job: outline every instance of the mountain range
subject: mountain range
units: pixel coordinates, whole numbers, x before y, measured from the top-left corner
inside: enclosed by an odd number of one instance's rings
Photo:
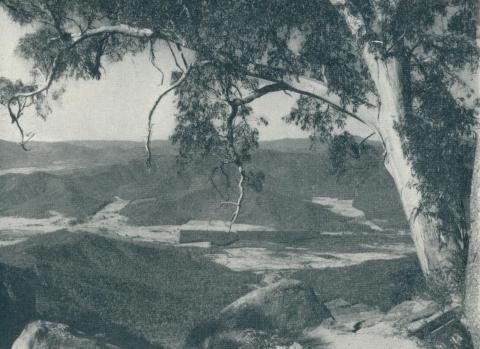
[[[220,176],[218,171],[212,178],[212,169],[218,164],[211,158],[194,161],[183,167],[177,160],[175,147],[167,141],[153,141],[154,166],[147,170],[144,160],[144,145],[139,142],[117,141],[78,141],[55,143],[31,142],[29,151],[25,152],[17,144],[1,141],[0,146],[1,169],[4,173],[0,178],[0,216],[47,217],[54,211],[81,221],[94,214],[117,196],[131,202],[121,213],[129,218],[131,225],[183,224],[192,219],[215,219],[228,220],[232,213],[232,206],[220,206],[221,201],[234,201],[237,195],[235,171],[230,170],[229,187],[225,177]],[[261,192],[247,186],[245,200],[237,222],[270,226],[284,229],[317,230],[344,230],[350,220],[310,201],[312,197],[319,196],[353,200],[353,205],[364,212],[368,219],[381,220],[386,228],[403,228],[405,223],[400,204],[391,179],[381,163],[382,159],[379,151],[375,151],[368,158],[350,159],[345,173],[341,177],[332,173],[326,145],[320,144],[313,147],[308,139],[285,139],[261,143],[247,167],[261,172],[265,175]],[[16,173],[15,168],[27,168],[22,173]],[[371,142],[372,150],[378,148],[378,144]]]

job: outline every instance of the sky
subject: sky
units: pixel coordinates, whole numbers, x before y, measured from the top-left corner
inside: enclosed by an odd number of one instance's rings
[[[168,79],[161,85],[161,75],[150,63],[148,53],[133,56],[128,56],[122,62],[105,65],[105,72],[100,81],[67,80],[61,83],[66,90],[59,102],[50,102],[52,112],[45,122],[31,113],[24,116],[23,124],[26,132],[32,132],[36,135],[32,140],[43,141],[89,140],[93,139],[143,141],[146,136],[146,122],[148,113],[154,101],[162,91],[168,88]],[[265,117],[269,122],[268,127],[260,127],[260,140],[307,137],[308,133],[303,132],[293,125],[288,125],[281,120],[295,103],[295,96],[289,96],[282,92],[277,92],[262,97],[251,104],[256,115]],[[31,64],[16,54],[15,49],[19,39],[31,29],[20,26],[10,20],[4,11],[0,9],[0,72],[0,76],[29,82],[33,81],[30,75]],[[173,94],[169,94],[158,107],[154,116],[153,139],[167,139],[172,134],[175,124],[175,107]],[[18,142],[20,138],[16,128],[11,124],[6,109],[1,109],[0,114],[0,139]],[[157,56],[157,63],[164,71],[167,77],[174,67],[174,63],[167,49],[160,47]],[[353,119],[347,125],[348,131],[365,137],[371,132]],[[62,87],[57,83],[53,88]]]

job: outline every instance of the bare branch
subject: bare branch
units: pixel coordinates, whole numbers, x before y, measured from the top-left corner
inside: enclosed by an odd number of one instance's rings
[[[234,104],[238,106],[244,105],[249,103],[256,99],[261,97],[268,93],[280,91],[289,91],[308,96],[323,101],[338,111],[351,117],[371,128],[371,126],[366,122],[364,118],[358,116],[357,113],[352,112],[341,106],[338,99],[338,103],[333,102],[333,97],[328,99],[320,96],[320,92],[318,87],[314,88],[309,86],[310,83],[308,78],[299,78],[296,83],[291,82],[291,84],[282,81],[267,85],[255,91],[250,95],[242,99],[237,98],[231,101]],[[324,86],[325,91],[329,89]],[[325,95],[328,95],[328,91],[326,91]],[[314,92],[316,88],[317,92]]]
[[[23,109],[20,107],[16,114],[13,109],[14,103],[18,103],[19,107],[23,103],[25,106],[25,102],[28,98],[32,98],[47,91],[51,86],[60,68],[60,62],[66,53],[80,43],[89,38],[100,35],[117,33],[127,36],[142,38],[152,37],[155,33],[149,29],[136,28],[125,25],[115,25],[113,26],[105,26],[98,28],[84,31],[77,34],[70,34],[72,41],[68,46],[57,54],[52,62],[50,71],[44,84],[29,92],[16,94],[10,98],[7,104],[8,111],[11,118],[12,122],[16,124],[20,132],[22,139],[22,144],[24,144],[25,135],[21,126],[19,123],[19,119],[22,115]]]
[[[240,177],[238,184],[239,194],[236,202],[234,203],[236,207],[234,212],[232,215],[230,222],[229,228],[229,232],[231,232],[233,226],[237,219],[241,209],[244,197],[244,190],[243,183],[245,178],[245,174],[243,169],[242,166],[238,166],[238,170]]]
[[[245,177],[245,173],[243,167],[242,161],[235,148],[234,122],[236,117],[237,117],[239,106],[232,101],[228,101],[231,108],[231,112],[227,120],[227,139],[230,152],[234,163],[237,167],[240,177],[238,182],[238,186],[239,194],[236,202],[232,203],[236,206],[231,218],[229,226],[229,232],[231,232],[233,225],[238,217],[242,204],[244,197],[244,189],[243,184]]]
[[[376,132],[372,132],[371,134],[366,137],[360,142],[358,146],[360,147],[363,144],[370,138],[374,135],[376,134]]]
[[[176,45],[177,49],[180,53],[181,58],[186,68],[188,68],[189,65],[185,57],[183,52],[182,47],[181,45],[177,43]]]
[[[83,33],[75,34],[71,34],[72,39],[74,44],[75,44],[88,38],[102,34],[120,34],[126,36],[140,38],[149,38],[154,36],[154,31],[150,29],[146,28],[139,28],[130,26],[128,25],[120,24],[118,25],[104,26],[97,28],[88,30]],[[156,35],[161,38],[163,36],[159,33]]]
[[[167,89],[160,94],[154,103],[148,115],[146,146],[145,144],[147,157],[146,163],[148,168],[150,168],[152,163],[151,143],[151,139],[153,126],[153,116],[156,109],[159,104],[164,97],[181,85],[188,75],[191,69],[189,69],[172,85]]]
[[[366,102],[367,107],[361,106],[360,105],[356,111],[351,111],[342,105],[340,97],[330,93],[329,94],[328,87],[315,80],[307,78],[299,78],[298,81],[291,81],[285,82],[288,86],[287,90],[314,98],[326,103],[338,111],[358,121],[367,126],[375,132],[375,123],[372,119],[372,115],[377,107],[373,104]]]
[[[169,49],[174,60],[175,64],[180,71],[184,72],[184,70],[179,63],[176,55],[169,41],[167,41],[167,45]]]
[[[364,99],[358,99],[360,106],[354,110],[350,110],[342,104],[341,97],[329,90],[328,86],[322,81],[304,76],[294,77],[285,77],[281,80],[274,79],[261,73],[258,68],[264,67],[260,65],[252,65],[249,70],[244,71],[246,75],[259,79],[269,81],[273,83],[279,83],[285,85],[283,91],[290,91],[302,95],[318,99],[331,106],[338,111],[360,122],[376,132],[376,122],[377,122],[373,116],[378,108],[376,104]]]
[[[23,150],[27,151],[29,150],[26,146],[29,141],[34,137],[34,134],[32,133],[27,133],[26,135],[23,129],[23,128],[19,122],[18,119],[15,119],[15,122],[14,122],[21,136],[21,140],[20,143],[19,143]]]
[[[160,72],[161,76],[161,85],[163,85],[165,75],[162,69],[157,65],[156,61],[156,57],[154,49],[154,43],[156,43],[152,40],[150,40],[150,61],[152,65],[156,70]]]
[[[71,34],[72,42],[54,58],[51,65],[52,67],[49,75],[44,85],[31,92],[16,94],[9,100],[12,101],[21,98],[31,97],[39,94],[49,89],[55,78],[56,73],[59,68],[59,62],[65,53],[72,49],[78,44],[91,37],[106,34],[116,34],[114,33],[140,38],[145,38],[152,37],[155,33],[149,29],[140,29],[124,25],[117,25],[115,26],[106,26],[95,29],[88,30],[83,33],[77,34]]]

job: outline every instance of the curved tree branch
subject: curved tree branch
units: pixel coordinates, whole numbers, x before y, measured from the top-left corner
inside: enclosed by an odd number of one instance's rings
[[[105,26],[95,29],[91,29],[79,34],[70,34],[72,42],[65,48],[53,59],[51,71],[47,78],[46,82],[35,90],[27,93],[20,93],[15,95],[10,98],[10,101],[16,100],[23,97],[24,98],[35,96],[44,92],[50,88],[56,76],[55,76],[59,68],[59,62],[63,55],[80,43],[89,38],[100,35],[107,34],[120,34],[122,35],[140,38],[149,38],[154,36],[154,32],[152,30],[143,28],[143,29],[136,28],[125,25],[118,25],[114,26]]]
[[[160,67],[156,62],[156,57],[154,45],[154,41],[152,40],[150,40],[150,61],[152,65],[161,75],[161,85],[163,85],[165,75],[163,71]]]
[[[143,28],[136,28],[125,25],[117,25],[113,26],[104,26],[99,28],[87,30],[79,34],[69,34],[72,40],[72,42],[65,48],[56,55],[51,64],[51,69],[44,84],[29,92],[15,94],[8,100],[7,105],[8,111],[11,118],[12,122],[16,124],[22,138],[21,145],[25,150],[25,137],[24,132],[19,122],[19,119],[23,112],[23,108],[19,105],[25,105],[27,99],[32,98],[49,90],[55,79],[60,67],[60,63],[64,55],[80,43],[89,38],[96,36],[107,34],[121,34],[127,36],[142,38],[154,37],[154,33],[152,30]],[[19,107],[16,113],[13,111],[13,103],[17,103]]]
[[[340,97],[329,91],[327,86],[320,81],[306,77],[290,78],[286,78],[282,81],[273,81],[264,76],[260,76],[255,72],[251,72],[247,75],[273,82],[273,85],[268,85],[256,91],[252,95],[240,100],[233,100],[239,105],[246,104],[270,92],[282,91],[289,91],[319,99],[330,105],[337,110],[355,119],[376,131],[374,122],[370,116],[376,113],[373,109],[377,107],[374,104],[366,102],[356,110],[349,110],[342,105]],[[33,91],[26,93],[22,93],[12,96],[7,104],[12,123],[18,123],[19,115],[13,111],[12,104],[17,100],[24,98],[31,98],[48,90],[55,79],[59,69],[59,64],[64,54],[75,47],[79,43],[89,38],[100,35],[111,34],[117,34],[139,38],[156,38],[165,40],[170,48],[170,43],[176,44],[180,51],[182,47],[187,47],[186,43],[177,36],[173,37],[164,33],[156,33],[152,30],[148,28],[139,28],[122,24],[89,29],[76,34],[68,33],[73,41],[53,59],[51,71],[44,84],[38,87]],[[184,65],[186,61],[182,51],[181,55]],[[158,104],[157,102],[152,109],[154,110]],[[159,95],[159,102],[161,98]]]
[[[276,83],[275,83],[264,86],[256,90],[251,94],[243,98],[236,98],[229,101],[229,103],[234,105],[238,107],[244,105],[248,104],[256,99],[261,97],[267,94],[272,92],[276,92],[288,89],[288,85],[284,83],[280,82]]]
[[[308,96],[323,101],[338,111],[358,121],[371,129],[371,130],[376,132],[375,126],[377,121],[371,115],[376,115],[375,111],[378,107],[370,102],[364,101],[366,106],[360,105],[355,111],[347,109],[347,107],[342,105],[340,97],[330,93],[327,86],[313,79],[305,78],[299,78],[298,81],[292,81],[286,82],[289,91]]]
[[[183,72],[184,70],[180,64],[179,63],[176,55],[169,41],[167,41],[167,45],[169,49],[174,60],[175,64],[179,70]]]
[[[328,85],[319,80],[304,76],[294,77],[286,77],[282,80],[276,80],[264,75],[254,69],[244,72],[249,76],[259,79],[269,81],[276,84],[281,84],[284,88],[279,90],[294,92],[298,94],[318,99],[334,108],[338,111],[360,122],[370,128],[372,131],[377,132],[376,127],[377,120],[373,116],[377,114],[378,105],[377,104],[368,100],[360,99],[357,101],[361,104],[354,110],[349,110],[347,106],[343,106],[341,99],[341,97],[329,90]]]
[[[161,93],[155,101],[148,115],[147,124],[147,132],[146,145],[145,143],[147,157],[146,162],[148,168],[150,168],[152,164],[151,141],[152,132],[153,124],[153,116],[156,109],[163,98],[178,87],[184,82],[188,75],[192,68],[190,68],[185,72],[184,72],[180,78],[173,84],[167,89]]]
[[[249,72],[248,75],[273,82],[277,84],[276,88],[265,92],[256,98],[260,97],[267,93],[286,90],[320,99],[338,110],[368,126],[371,127],[371,115],[375,114],[376,104],[368,101],[361,101],[366,107],[361,106],[355,111],[342,107],[341,98],[327,89],[327,85],[318,80],[306,77],[288,78],[282,81],[273,81],[264,76],[259,76],[257,72]],[[129,36],[138,37],[150,37],[154,36],[154,32],[149,29],[141,29],[123,25],[107,26],[100,28],[87,31],[82,35],[87,37],[104,33],[116,33]],[[177,36],[174,38],[169,37],[165,34],[161,35],[157,34],[158,37],[165,40],[171,49],[170,43],[174,43],[180,51],[182,47],[187,47],[186,43]],[[186,62],[182,52],[181,51],[182,60]],[[281,85],[284,87],[282,90]]]

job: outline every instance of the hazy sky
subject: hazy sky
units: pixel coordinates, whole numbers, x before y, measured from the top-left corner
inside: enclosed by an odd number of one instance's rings
[[[33,115],[26,115],[23,121],[26,131],[31,131],[35,133],[34,141],[53,141],[91,139],[109,139],[144,140],[146,133],[146,117],[154,101],[162,90],[168,88],[168,80],[161,86],[161,75],[149,62],[148,53],[133,57],[127,57],[123,62],[107,65],[105,73],[100,81],[65,81],[66,92],[59,102],[51,103],[52,112],[46,122]],[[266,117],[270,122],[269,126],[260,128],[260,136],[262,140],[309,136],[294,126],[285,124],[281,119],[289,110],[296,99],[281,92],[264,96],[252,104],[255,113]],[[12,22],[0,8],[0,72],[0,76],[5,76],[11,79],[21,79],[28,82],[32,80],[29,74],[29,62],[15,55],[15,48],[19,38],[29,30]],[[173,130],[175,108],[173,94],[161,102],[154,117],[155,121],[153,139],[167,139]],[[19,141],[18,131],[12,125],[5,109],[0,111],[0,138],[13,141]],[[161,50],[156,59],[168,76],[174,65],[168,52]],[[353,121],[347,126],[355,134],[366,135],[370,132],[357,122]]]

